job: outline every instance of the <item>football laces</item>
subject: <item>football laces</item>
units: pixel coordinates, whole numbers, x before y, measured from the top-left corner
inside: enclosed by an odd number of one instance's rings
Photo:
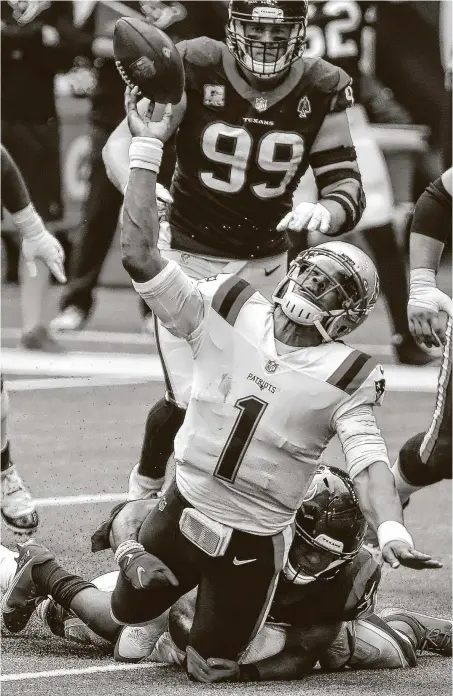
[[[120,61],[116,59],[115,64],[119,73],[121,77],[125,83],[131,90],[137,87],[129,78],[126,73]],[[137,96],[142,97],[143,95],[141,91],[139,91],[137,95]]]

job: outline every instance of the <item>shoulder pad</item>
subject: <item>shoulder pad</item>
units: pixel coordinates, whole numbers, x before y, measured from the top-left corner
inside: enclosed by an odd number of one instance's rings
[[[306,74],[309,79],[310,84],[327,94],[332,94],[340,91],[352,83],[352,80],[346,72],[339,67],[335,66],[328,62],[320,58],[314,59],[305,59],[304,61],[306,68]]]
[[[222,43],[204,36],[189,40],[178,42],[177,47],[182,57],[184,62],[194,66],[203,67],[207,67],[218,64],[221,60],[222,56]]]

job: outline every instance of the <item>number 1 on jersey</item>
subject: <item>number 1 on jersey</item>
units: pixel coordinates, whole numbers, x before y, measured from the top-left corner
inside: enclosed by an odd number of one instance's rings
[[[268,404],[264,401],[254,396],[242,397],[236,401],[235,406],[240,411],[237,417],[228,439],[223,449],[214,472],[214,476],[227,482],[233,483],[236,477],[240,466],[260,420]]]

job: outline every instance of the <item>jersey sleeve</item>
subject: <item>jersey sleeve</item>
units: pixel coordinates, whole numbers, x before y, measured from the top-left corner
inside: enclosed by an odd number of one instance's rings
[[[169,332],[178,337],[190,340],[195,331],[201,326],[205,312],[205,303],[204,298],[197,285],[174,261],[170,261],[160,273],[152,279],[144,283],[139,283],[132,281],[134,288]]]
[[[376,421],[373,408],[382,404],[385,391],[385,380],[383,368],[380,364],[375,364],[374,368],[370,371],[360,385],[353,392],[351,384],[350,390],[351,394],[345,397],[335,411],[332,418],[332,426],[339,438],[346,461],[348,473],[352,479],[369,466],[378,461],[382,461],[390,466],[386,445]]]
[[[345,620],[351,620],[359,618],[365,618],[374,612],[377,599],[377,593],[381,577],[381,570],[379,565],[374,558],[369,552],[362,548],[353,563],[354,576],[351,589],[345,605]]]

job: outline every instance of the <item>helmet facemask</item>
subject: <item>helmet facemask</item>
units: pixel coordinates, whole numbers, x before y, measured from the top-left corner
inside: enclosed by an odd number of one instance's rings
[[[348,333],[361,324],[374,306],[377,296],[369,300],[369,289],[366,281],[356,270],[346,255],[340,255],[325,248],[315,247],[299,255],[293,262],[286,277],[278,285],[273,296],[273,301],[280,305],[285,315],[294,323],[306,326],[316,326],[325,341],[334,340]]]
[[[296,585],[305,585],[320,579],[327,580],[331,579],[336,575],[343,565],[353,559],[358,553],[342,554],[343,543],[324,534],[320,534],[314,541],[302,528],[296,524],[296,536],[289,553],[287,562],[283,570],[285,578]]]
[[[270,78],[284,71],[302,55],[306,32],[306,17],[302,14],[294,18],[285,16],[284,10],[278,7],[279,3],[252,3],[255,7],[246,7],[244,12],[238,11],[235,6],[248,4],[232,2],[230,8],[227,29],[227,46],[237,61],[245,68],[256,76],[262,78]],[[253,37],[254,28],[259,35],[260,28],[269,27],[281,28],[285,36],[272,41],[266,41]]]

